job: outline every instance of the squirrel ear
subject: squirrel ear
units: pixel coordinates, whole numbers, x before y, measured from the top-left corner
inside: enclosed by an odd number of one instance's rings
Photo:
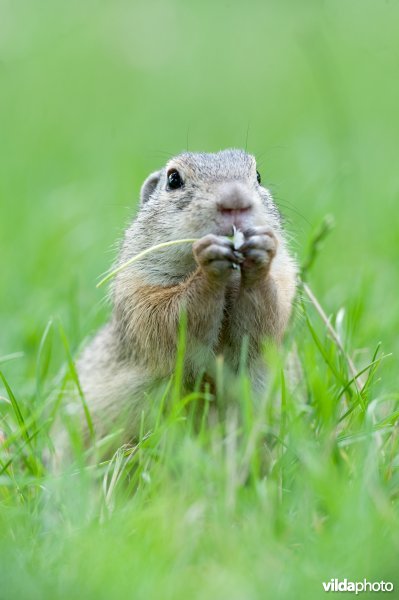
[[[141,205],[148,201],[151,195],[154,191],[160,179],[161,171],[156,171],[149,175],[147,179],[144,182],[141,188],[140,195],[140,199]]]

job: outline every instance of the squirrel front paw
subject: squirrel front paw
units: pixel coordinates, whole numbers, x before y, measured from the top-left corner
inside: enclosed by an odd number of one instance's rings
[[[276,254],[278,242],[274,233],[270,227],[261,226],[251,228],[243,232],[244,234],[244,243],[238,250],[243,258],[241,265],[242,282],[244,286],[249,286],[266,277],[268,273],[273,259]]]
[[[232,270],[238,267],[239,259],[234,252],[234,248],[233,241],[226,237],[208,234],[193,244],[193,252],[197,263],[209,280],[222,283],[226,282],[230,275]]]

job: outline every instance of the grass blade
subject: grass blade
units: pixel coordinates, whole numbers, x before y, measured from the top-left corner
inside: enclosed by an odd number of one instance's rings
[[[132,257],[127,261],[117,267],[110,272],[100,280],[96,287],[98,288],[100,287],[114,277],[120,272],[126,268],[130,265],[139,260],[148,254],[155,251],[175,245],[187,243],[194,243],[198,238],[190,238],[188,239],[184,239],[174,240],[158,244],[144,250],[136,255]]]
[[[29,441],[29,435],[27,431],[24,418],[21,411],[17,400],[3,373],[0,370],[0,377],[5,387],[13,409],[19,426],[21,431],[23,432],[23,436],[28,443]]]
[[[89,432],[92,439],[93,439],[95,434],[94,429],[93,423],[89,409],[81,386],[76,368],[73,360],[68,341],[67,337],[63,328],[61,322],[59,322],[59,331],[62,342],[66,353],[67,359],[68,364],[71,376],[76,386],[81,401],[85,416]]]

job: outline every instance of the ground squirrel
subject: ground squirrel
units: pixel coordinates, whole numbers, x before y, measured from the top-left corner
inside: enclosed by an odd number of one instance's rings
[[[265,367],[261,358],[262,340],[281,341],[289,319],[296,285],[296,265],[288,251],[280,215],[270,193],[262,184],[254,157],[241,150],[225,150],[213,154],[185,152],[169,160],[164,168],[150,175],[141,187],[141,199],[138,214],[126,231],[117,263],[122,264],[141,251],[162,242],[184,238],[198,239],[192,244],[174,245],[149,254],[117,274],[112,287],[113,311],[111,319],[86,348],[78,362],[79,379],[96,426],[105,432],[123,410],[128,410],[127,427],[131,436],[137,435],[141,413],[152,397],[148,392],[155,383],[168,380],[174,370],[179,320],[183,309],[187,316],[187,337],[184,380],[188,390],[202,373],[212,381],[216,355],[223,355],[225,364],[230,373],[237,372],[243,337],[248,339],[248,368],[255,389],[260,387],[265,376]],[[233,227],[243,233],[241,246],[237,251],[231,238]]]

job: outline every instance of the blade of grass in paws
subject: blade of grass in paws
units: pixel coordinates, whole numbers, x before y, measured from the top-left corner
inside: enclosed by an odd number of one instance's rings
[[[136,255],[132,257],[127,261],[120,265],[105,276],[96,286],[98,288],[108,281],[131,264],[135,262],[151,252],[168,247],[174,245],[186,243],[194,243],[198,238],[194,238],[192,239],[186,239],[174,240],[158,244],[144,250]]]

